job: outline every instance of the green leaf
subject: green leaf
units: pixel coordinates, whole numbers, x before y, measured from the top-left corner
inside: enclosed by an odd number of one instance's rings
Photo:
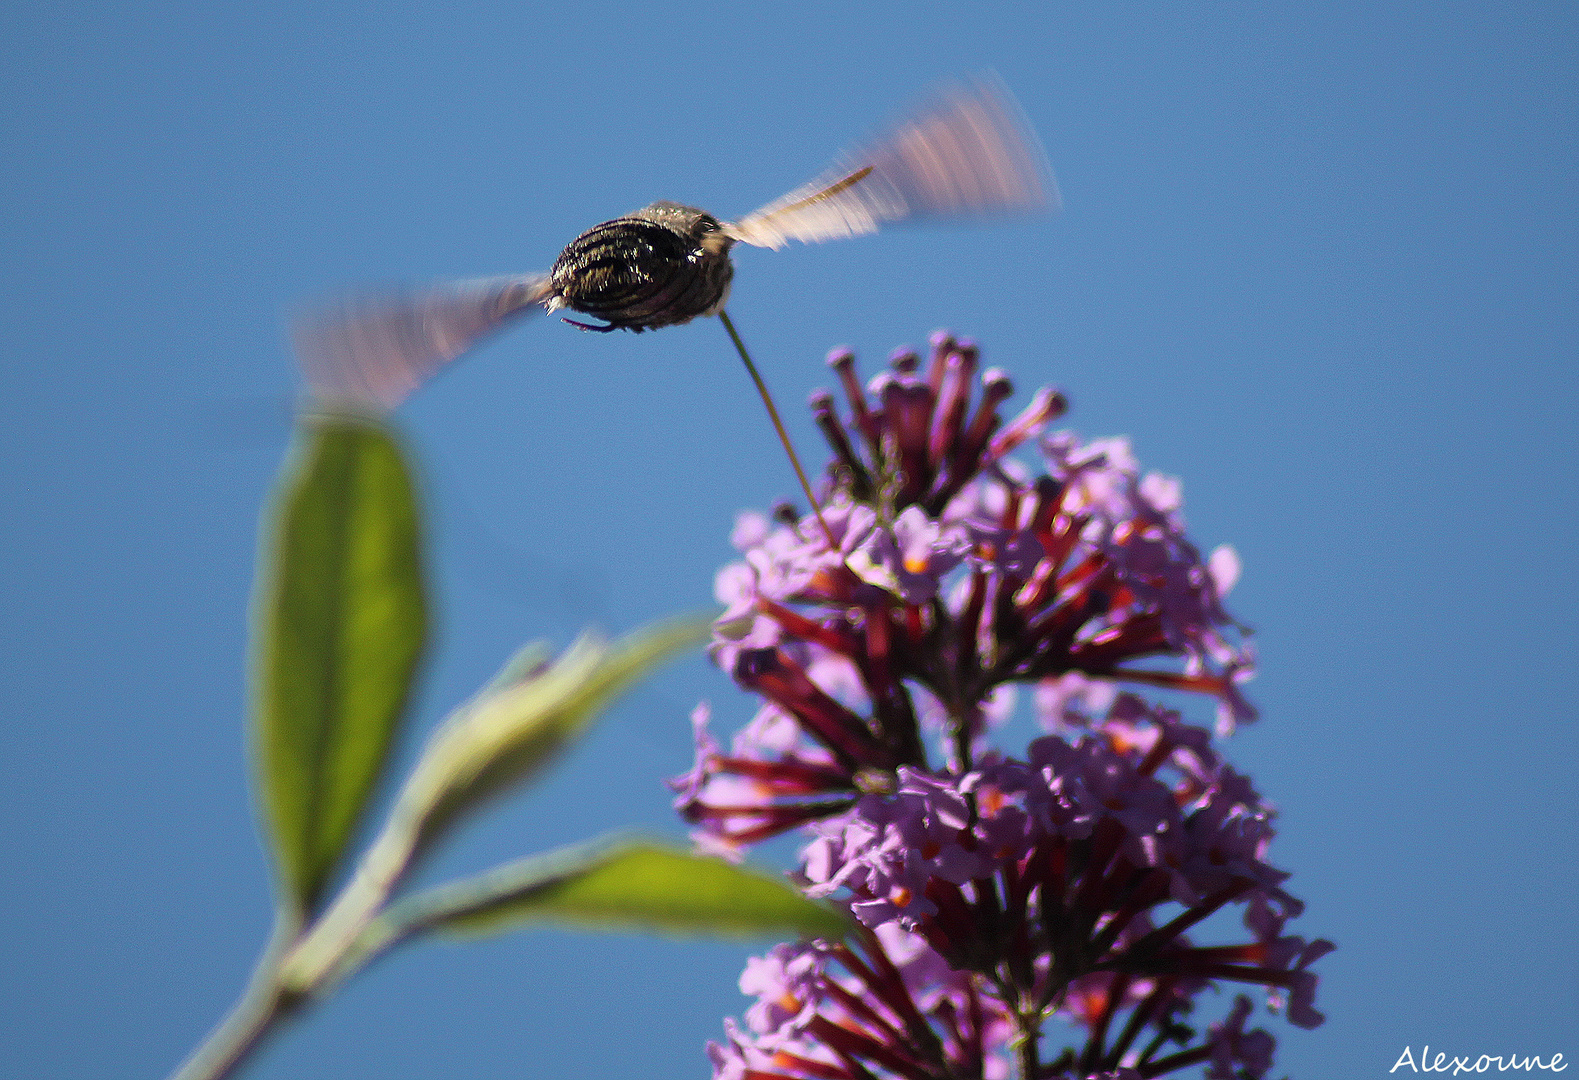
[[[398,796],[383,829],[360,859],[355,875],[330,908],[281,961],[281,979],[300,992],[319,993],[407,934],[379,913],[419,860],[457,821],[534,775],[586,729],[612,698],[667,657],[706,636],[708,620],[692,617],[638,631],[612,645],[588,633],[551,664],[545,646],[528,645],[472,700],[459,708],[433,733]]]
[[[488,873],[415,896],[390,911],[388,933],[398,939],[425,928],[470,935],[494,933],[533,923],[550,923],[595,929],[648,931],[671,935],[746,938],[799,934],[837,939],[849,930],[844,916],[807,898],[783,882],[717,858],[692,854],[650,840],[599,841],[524,859]]]
[[[259,790],[287,904],[300,915],[315,909],[354,835],[385,764],[411,690],[424,641],[426,621],[417,506],[409,470],[390,430],[370,417],[316,414],[302,418],[297,449],[285,470],[263,538],[260,576],[255,595],[251,731]]]
[[[415,858],[457,819],[536,775],[585,732],[614,698],[669,657],[705,638],[711,621],[705,617],[686,617],[639,630],[611,644],[592,632],[584,634],[553,663],[542,663],[540,646],[527,646],[478,696],[456,711],[433,735],[398,800],[390,827],[408,836],[405,858]]]

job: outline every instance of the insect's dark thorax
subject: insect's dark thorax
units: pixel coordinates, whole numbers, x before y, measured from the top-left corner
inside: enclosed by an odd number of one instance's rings
[[[551,272],[552,286],[568,307],[606,321],[610,326],[638,331],[682,323],[716,310],[725,298],[733,272],[727,251],[711,253],[687,233],[635,215],[598,224],[578,237],[563,250]]]

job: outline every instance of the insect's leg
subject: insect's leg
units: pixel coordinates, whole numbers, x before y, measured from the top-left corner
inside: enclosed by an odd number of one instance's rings
[[[563,317],[562,321],[568,324],[589,332],[608,333],[620,328],[616,325],[612,324],[604,325],[597,325],[585,323]]]

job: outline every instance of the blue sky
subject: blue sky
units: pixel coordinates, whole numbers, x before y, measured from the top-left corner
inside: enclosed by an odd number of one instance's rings
[[[287,306],[348,282],[414,281],[542,269],[587,226],[663,197],[735,217],[797,185],[940,77],[996,69],[1039,131],[1066,201],[1061,216],[1010,225],[909,227],[846,243],[738,253],[731,311],[811,457],[818,441],[802,403],[833,344],[857,348],[867,369],[941,325],[970,336],[1023,387],[1060,384],[1084,435],[1129,434],[1144,465],[1183,479],[1191,531],[1204,548],[1232,542],[1245,564],[1231,607],[1256,629],[1263,673],[1248,689],[1265,717],[1226,748],[1283,812],[1273,856],[1310,907],[1295,930],[1340,944],[1320,965],[1326,1026],[1308,1034],[1274,1021],[1281,1076],[1381,1076],[1406,1047],[1579,1056],[1579,780],[1579,641],[1576,236],[1578,20],[1569,4],[948,5],[547,5],[494,3],[50,4],[13,0],[0,15],[0,288],[1,809],[6,873],[0,899],[0,1075],[100,1078],[163,1075],[232,1003],[269,928],[267,867],[252,819],[241,736],[246,619],[259,508],[285,449],[297,379],[281,333]],[[422,467],[440,630],[413,727],[429,726],[530,637],[566,642],[586,623],[617,630],[708,603],[734,513],[792,493],[793,479],[715,320],[645,335],[591,335],[536,319],[419,393],[399,414]],[[437,1076],[706,1076],[702,1044],[747,1003],[735,986],[746,948],[533,931],[494,943],[418,948],[381,964],[268,1049],[252,1075],[377,1080]],[[468,833],[435,876],[635,823],[679,835],[659,780],[689,765],[689,708],[708,696],[725,729],[748,717],[748,702],[698,659],[640,688],[545,785]]]

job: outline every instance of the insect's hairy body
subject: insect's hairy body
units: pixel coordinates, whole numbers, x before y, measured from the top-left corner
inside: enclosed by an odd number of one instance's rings
[[[555,304],[602,319],[607,325],[591,329],[639,331],[684,323],[700,316],[715,314],[725,303],[734,271],[728,254],[734,240],[723,233],[717,219],[698,209],[661,201],[634,213],[596,225],[571,242],[559,256],[548,278]]]

